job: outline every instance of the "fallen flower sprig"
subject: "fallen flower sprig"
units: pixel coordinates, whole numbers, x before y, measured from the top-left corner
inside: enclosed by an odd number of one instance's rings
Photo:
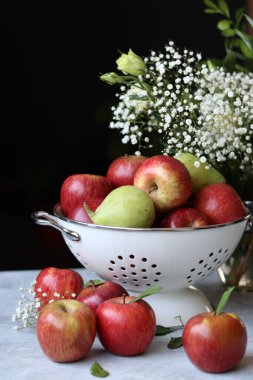
[[[31,327],[36,325],[37,320],[41,303],[39,298],[35,298],[35,294],[34,289],[35,281],[33,281],[30,288],[26,289],[27,288],[20,287],[19,289],[21,293],[21,298],[18,302],[18,306],[15,313],[12,317],[12,321],[17,324],[14,327],[16,330],[28,327]]]

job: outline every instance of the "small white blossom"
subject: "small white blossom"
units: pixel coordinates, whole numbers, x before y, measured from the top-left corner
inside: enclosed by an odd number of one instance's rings
[[[146,68],[144,73],[136,79],[136,84],[131,81],[129,85],[120,86],[121,94],[118,95],[119,104],[112,108],[113,118],[108,127],[119,130],[122,135],[122,143],[126,144],[139,145],[136,154],[146,147],[150,148],[153,135],[158,135],[164,147],[161,153],[174,156],[178,152],[188,152],[194,154],[198,159],[195,163],[196,168],[203,164],[207,171],[212,165],[218,168],[233,160],[237,163],[243,173],[253,173],[253,150],[252,146],[253,136],[253,73],[234,72],[230,73],[221,68],[209,69],[206,64],[200,62],[202,58],[200,53],[196,53],[187,49],[179,50],[171,40],[165,47],[164,52],[157,53],[153,50],[149,57],[144,58]]]

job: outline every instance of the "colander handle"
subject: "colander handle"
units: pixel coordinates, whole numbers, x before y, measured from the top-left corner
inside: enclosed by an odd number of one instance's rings
[[[32,220],[37,224],[45,226],[49,226],[54,228],[58,230],[62,233],[69,239],[73,241],[77,241],[81,240],[79,234],[73,231],[69,230],[58,224],[54,217],[46,212],[42,211],[36,211],[38,212],[33,212],[31,215]]]

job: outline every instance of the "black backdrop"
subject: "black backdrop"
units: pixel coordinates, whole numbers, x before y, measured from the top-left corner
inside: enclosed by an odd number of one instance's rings
[[[46,266],[75,267],[80,266],[66,246],[59,232],[47,227],[36,226],[30,219],[31,211],[40,210],[51,212],[53,205],[59,201],[59,192],[61,184],[68,175],[76,173],[86,173],[105,174],[107,166],[112,159],[124,153],[131,153],[131,148],[120,143],[120,136],[108,129],[111,113],[110,108],[115,100],[116,89],[100,81],[99,74],[115,70],[115,61],[119,55],[118,50],[126,52],[131,47],[138,55],[147,55],[151,49],[160,50],[171,38],[179,46],[201,51],[206,56],[223,56],[223,44],[216,29],[216,17],[204,14],[202,0],[175,1],[155,0],[129,0],[125,3],[110,0],[106,2],[96,1],[2,2],[0,15],[1,19],[1,99],[1,203],[0,207],[1,227],[1,269],[41,268]],[[243,0],[235,0],[232,5],[236,7],[243,4]]]

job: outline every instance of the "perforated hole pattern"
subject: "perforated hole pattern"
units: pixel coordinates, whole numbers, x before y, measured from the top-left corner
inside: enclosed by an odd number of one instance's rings
[[[110,260],[108,270],[113,273],[113,278],[125,284],[130,283],[136,287],[143,286],[143,285],[148,287],[155,283],[159,283],[162,273],[160,269],[158,268],[158,264],[154,262],[149,262],[146,257],[136,258],[134,254],[131,254],[126,257],[121,256],[123,255],[118,255],[116,259]],[[138,272],[137,268],[138,266]]]
[[[229,249],[228,248],[222,249],[222,248],[215,252],[213,251],[209,253],[209,254],[206,259],[200,259],[196,264],[196,265],[191,268],[189,273],[186,278],[186,279],[189,284],[198,282],[199,281],[204,277],[208,275],[211,271],[216,270],[230,253]]]
[[[159,283],[162,275],[162,271],[157,263],[148,261],[146,257],[139,258],[132,254],[127,255],[124,257],[119,254],[116,258],[109,261],[107,269],[112,275],[115,280],[120,281],[125,284],[131,283],[134,287],[144,286],[148,287],[153,285]],[[228,248],[221,248],[216,251],[210,252],[207,257],[199,260],[190,269],[186,276],[186,282],[190,285],[196,283],[215,270],[219,268],[222,262],[224,262],[231,252]],[[82,264],[89,269],[89,265],[87,262],[82,260]],[[80,261],[80,256],[78,252],[74,254]],[[68,247],[72,248],[70,243]]]

